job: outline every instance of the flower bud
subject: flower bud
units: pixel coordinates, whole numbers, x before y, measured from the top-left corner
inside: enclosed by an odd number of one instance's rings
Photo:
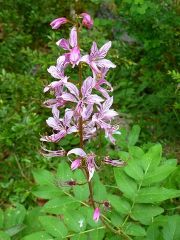
[[[89,29],[91,29],[93,25],[93,21],[90,15],[86,13],[82,13],[81,15],[83,18],[82,24]]]
[[[52,29],[56,29],[60,28],[61,25],[67,23],[68,20],[66,18],[62,17],[63,18],[58,18],[52,21],[50,24],[52,28]]]
[[[95,222],[98,222],[100,215],[100,210],[101,209],[97,208],[94,210],[93,219]]]

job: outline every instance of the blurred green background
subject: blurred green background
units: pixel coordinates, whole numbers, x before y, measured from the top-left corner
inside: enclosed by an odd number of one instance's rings
[[[44,121],[51,113],[49,109],[45,109],[42,104],[48,97],[43,94],[43,87],[53,79],[47,72],[47,68],[55,63],[60,51],[55,43],[62,36],[68,37],[69,29],[63,28],[59,31],[53,31],[48,24],[54,19],[63,16],[70,17],[75,13],[89,12],[94,20],[94,26],[92,30],[82,32],[81,46],[88,52],[93,40],[97,41],[99,47],[110,39],[113,43],[108,56],[118,67],[114,70],[109,71],[108,79],[114,87],[114,107],[119,113],[121,117],[120,122],[128,128],[135,124],[139,124],[142,130],[140,139],[141,143],[160,142],[165,146],[166,153],[173,157],[178,157],[179,130],[180,117],[179,113],[180,107],[179,99],[180,75],[178,71],[179,39],[180,32],[178,28],[180,19],[179,15],[180,9],[178,1],[168,0],[91,0],[87,1],[49,0],[7,0],[1,1],[0,24],[0,132],[0,204],[7,205],[12,202],[29,203],[34,201],[31,195],[31,188],[33,184],[31,174],[33,168],[40,167],[53,169],[59,160],[47,160],[39,154],[40,145],[39,136],[48,130]],[[72,138],[68,138],[61,143],[65,147],[70,144],[75,145],[77,141],[71,142]]]

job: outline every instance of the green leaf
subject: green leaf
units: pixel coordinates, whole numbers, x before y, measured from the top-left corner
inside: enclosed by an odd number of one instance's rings
[[[152,220],[152,218],[162,213],[163,211],[164,213],[164,209],[160,207],[151,205],[149,204],[136,204],[133,208],[131,213],[131,217],[135,220],[137,220],[141,222],[141,223],[146,225],[146,224],[148,225]]]
[[[150,203],[159,202],[172,198],[179,197],[180,195],[180,191],[173,189],[168,189],[161,187],[149,187],[141,189],[140,190],[136,198],[136,202],[139,203]]]
[[[37,169],[33,171],[33,175],[37,184],[42,185],[53,185],[54,183],[54,177],[52,173],[44,169]]]
[[[126,197],[132,199],[134,196],[137,190],[137,185],[133,179],[132,179],[124,173],[122,169],[120,169],[116,168],[115,170],[114,168],[114,173],[117,185],[122,192],[123,192]]]
[[[14,236],[23,230],[26,226],[24,224],[20,224],[18,225],[13,226],[10,228],[5,230],[5,231],[9,236],[13,237]]]
[[[88,236],[88,240],[103,240],[104,239],[105,231],[104,229],[98,229],[96,230],[95,230],[89,233]]]
[[[96,177],[95,175],[93,180],[94,184],[93,191],[94,193],[94,199],[97,201],[101,201],[107,198],[107,193],[106,188],[96,175]]]
[[[129,162],[128,160],[128,164],[125,168],[124,166],[124,171],[125,171],[127,175],[138,181],[142,180],[144,175],[144,173],[142,167],[138,165],[136,161],[130,160]]]
[[[5,232],[1,231],[0,232],[0,240],[11,240],[10,236]]]
[[[169,175],[177,168],[171,165],[166,164],[161,166],[160,166],[156,168],[153,172],[148,172],[145,176],[143,180],[143,181],[142,185],[145,186],[150,185],[154,183],[159,182],[163,180]]]
[[[108,201],[109,199],[110,203],[114,209],[118,212],[122,214],[128,214],[131,208],[131,206],[128,201],[127,201],[122,197],[117,196],[115,195],[109,194],[108,197]]]
[[[76,200],[72,198],[67,196],[64,196],[60,198],[56,198],[49,201],[42,207],[42,212],[50,213],[55,214],[61,214],[65,212],[66,210],[70,209],[74,209],[78,207],[79,205],[80,207],[80,203],[76,201]]]
[[[166,225],[164,225],[163,230],[163,234],[164,240],[179,240],[180,236],[180,217],[179,215],[176,215],[172,216],[168,216],[168,221]]]
[[[68,231],[66,227],[60,219],[55,217],[49,216],[42,216],[38,218],[40,219],[39,220],[43,227],[45,231],[52,235],[52,236],[57,237],[65,237],[67,235]]]
[[[68,229],[69,229],[75,232],[80,232],[85,230],[86,228],[86,224],[85,217],[81,214],[80,214],[78,210],[74,210],[76,211],[66,211],[63,216],[65,218],[63,219],[65,223],[68,227]]]
[[[161,234],[157,225],[153,224],[149,226],[147,230],[147,240],[159,240],[160,238],[160,234]]]
[[[144,228],[141,226],[134,223],[127,223],[125,226],[125,230],[126,234],[133,236],[146,236],[146,232]]]
[[[131,157],[135,160],[136,160],[137,163],[140,163],[140,160],[144,155],[145,154],[143,150],[142,149],[142,148],[136,146],[132,146],[130,147],[129,148],[129,153]]]
[[[0,209],[0,228],[3,228],[4,218],[4,213],[2,209]]]
[[[58,166],[57,173],[56,175],[57,179],[61,181],[65,181],[69,180],[74,179],[72,170],[70,168],[69,164],[66,162],[61,162]]]
[[[137,142],[139,137],[140,131],[141,130],[139,125],[134,125],[132,128],[131,132],[129,133],[128,140],[128,146],[134,146]]]
[[[5,210],[4,215],[4,227],[7,229],[17,225],[21,225],[23,222],[25,218],[26,212],[26,210],[23,205],[17,204],[16,208],[9,208]]]
[[[61,197],[63,193],[61,189],[55,186],[41,185],[40,186],[36,186],[33,191],[33,193],[36,197],[44,199],[50,199],[58,197]]]
[[[141,161],[143,169],[145,170],[145,172],[153,170],[158,166],[161,160],[162,152],[162,146],[159,144],[155,144],[157,145],[152,146],[146,154],[145,153]]]
[[[118,214],[117,212],[113,211],[111,215],[111,221],[114,226],[118,227],[123,224],[123,218],[122,214]]]
[[[73,187],[73,191],[75,198],[81,201],[86,200],[88,199],[89,195],[89,190],[87,182],[86,184],[78,186],[78,185]],[[79,183],[85,183],[87,181],[82,171],[80,170],[76,170],[74,174],[74,179]]]
[[[80,235],[78,234],[76,235],[72,237],[71,236],[71,240],[88,240],[87,235],[83,234]]]
[[[22,240],[54,240],[54,238],[50,236],[50,235],[43,231],[39,231],[41,232],[36,232],[31,234],[24,237],[23,238]]]

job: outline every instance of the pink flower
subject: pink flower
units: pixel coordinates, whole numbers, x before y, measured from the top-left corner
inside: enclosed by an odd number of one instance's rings
[[[104,163],[107,164],[109,164],[116,167],[122,167],[126,165],[126,162],[117,160],[112,160],[108,157],[105,157],[104,159]]]
[[[64,76],[64,70],[67,65],[67,64],[65,56],[60,56],[57,60],[57,65],[55,66],[50,66],[47,70],[51,75],[54,78],[58,79],[62,79]]]
[[[91,153],[90,154],[86,154],[83,149],[79,148],[75,148],[71,150],[67,153],[67,156],[71,155],[69,154],[74,154],[80,157],[85,159],[86,163],[86,165],[89,175],[89,181],[91,180],[94,174],[95,170],[95,168],[97,168],[95,161],[95,154]],[[75,164],[75,166],[77,166],[77,161]],[[76,158],[75,162],[76,160],[77,160]]]
[[[95,82],[93,78],[92,77],[88,77],[83,83],[82,87],[81,88],[81,95],[78,89],[73,83],[69,83],[69,82],[65,84],[70,93],[64,93],[62,94],[62,98],[66,101],[74,102],[77,103],[76,109],[75,111],[79,116],[85,113],[85,111],[83,111],[85,104],[89,105],[98,104],[104,100],[96,94],[91,94],[92,92],[93,87],[95,86]]]
[[[71,169],[74,170],[78,168],[81,164],[81,159],[78,159],[74,160],[71,164]]]
[[[59,110],[58,110],[55,105],[52,109],[53,117],[49,117],[46,121],[48,125],[56,131],[57,133],[52,134],[51,136],[47,136],[41,137],[41,141],[52,142],[56,142],[63,138],[64,137],[68,134],[70,134],[74,132],[77,132],[77,128],[75,126],[71,126],[70,123],[73,116],[73,111],[68,109],[66,109],[65,114],[63,119],[60,119],[59,116]]]
[[[94,41],[92,45],[90,55],[86,55],[81,58],[80,61],[85,62],[91,67],[92,71],[96,74],[101,73],[100,69],[97,67],[104,68],[115,68],[116,66],[109,60],[105,59],[105,57],[107,54],[107,53],[111,46],[111,41],[110,41],[105,44],[98,50],[97,45]]]
[[[99,91],[104,97],[108,99],[109,98],[111,97],[109,96],[108,92],[112,92],[113,90],[113,89],[110,83],[105,79],[106,73],[107,73],[109,69],[107,68],[101,68],[100,70],[101,72],[97,74],[96,75],[93,71],[93,78],[97,80],[96,81],[95,89]],[[109,88],[107,89],[103,88],[102,85],[105,85]]]
[[[66,152],[62,149],[63,150],[54,150],[56,151],[49,150],[43,147],[40,149],[42,149],[41,153],[43,156],[50,157],[54,157],[65,156]]]
[[[71,29],[70,36],[69,40],[64,39],[64,38],[59,40],[56,44],[60,47],[64,49],[70,51],[64,55],[67,63],[71,63],[73,66],[78,65],[81,56],[80,55],[80,51],[77,40],[77,32],[76,27],[74,27]]]
[[[52,21],[50,24],[52,28],[52,29],[56,29],[60,28],[60,26],[66,23],[67,23],[68,20],[66,18],[62,17],[60,18],[58,18]]]
[[[82,24],[89,29],[91,29],[93,25],[93,21],[90,15],[86,13],[82,13],[81,15],[83,18]]]
[[[100,209],[98,208],[97,207],[94,211],[93,216],[93,220],[96,222],[98,222],[100,215]]]

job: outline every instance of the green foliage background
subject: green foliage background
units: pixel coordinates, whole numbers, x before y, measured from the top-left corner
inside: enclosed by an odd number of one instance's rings
[[[52,31],[49,24],[53,19],[62,16],[70,17],[73,13],[89,12],[94,19],[94,28],[90,31],[83,30],[81,44],[82,48],[88,51],[93,40],[96,40],[99,47],[109,39],[113,42],[109,57],[118,67],[109,73],[108,79],[114,87],[114,107],[121,115],[120,123],[129,129],[134,123],[141,126],[141,134],[139,142],[145,151],[151,146],[151,142],[160,142],[164,145],[170,145],[171,149],[167,149],[167,155],[172,158],[180,156],[177,151],[180,119],[179,112],[180,108],[179,101],[179,75],[178,70],[179,50],[179,6],[178,1],[172,0],[157,1],[153,0],[81,0],[77,1],[69,0],[37,0],[15,0],[1,1],[0,25],[0,119],[0,203],[4,207],[17,203],[23,203],[26,207],[37,205],[36,198],[32,196],[32,188],[34,184],[32,177],[32,170],[36,168],[46,168],[52,171],[56,168],[59,160],[45,159],[39,153],[40,145],[39,136],[48,130],[45,125],[45,120],[51,112],[42,106],[42,102],[49,97],[43,95],[43,87],[52,80],[46,69],[55,62],[60,53],[55,43],[61,36],[68,36],[68,30]],[[126,140],[127,136],[123,128],[119,146],[125,151],[129,151]],[[177,188],[177,177],[175,173],[172,178],[168,178],[164,187]],[[66,149],[70,144],[76,146],[77,142],[70,137],[59,143]],[[102,143],[102,152],[108,146],[106,141],[101,139]],[[91,144],[89,148],[95,148],[97,142]],[[116,157],[114,150],[110,148],[112,156]],[[22,212],[25,211],[20,207]]]

